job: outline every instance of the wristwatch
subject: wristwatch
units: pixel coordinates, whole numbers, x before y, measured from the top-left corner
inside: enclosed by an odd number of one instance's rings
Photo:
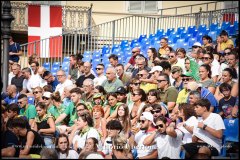
[[[202,129],[205,130],[207,126],[205,123]]]
[[[187,126],[186,123],[183,123],[183,127],[185,128]]]

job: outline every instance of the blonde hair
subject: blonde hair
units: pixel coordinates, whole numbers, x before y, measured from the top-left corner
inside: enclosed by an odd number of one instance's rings
[[[127,153],[130,151],[130,145],[129,145],[127,140],[125,136],[121,135],[116,135],[118,136],[113,137],[112,141],[113,147],[114,150]]]

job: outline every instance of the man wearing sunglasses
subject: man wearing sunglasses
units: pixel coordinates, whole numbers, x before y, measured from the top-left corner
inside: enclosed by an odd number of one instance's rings
[[[20,94],[22,95],[19,95],[17,104],[19,105],[20,109],[19,115],[21,115],[27,117],[28,121],[29,121],[29,125],[31,126],[34,120],[37,115],[36,109],[34,105],[30,104],[28,104],[28,99],[26,95],[24,94]]]
[[[93,80],[94,84],[94,88],[95,87],[99,85],[103,85],[101,84],[107,79],[105,75],[104,76],[104,71],[105,67],[104,64],[98,64],[96,68],[95,67],[97,75]]]
[[[136,66],[132,72],[132,78],[135,78],[138,73],[142,70],[145,69],[149,72],[151,70],[147,65],[147,61],[145,57],[143,55],[139,54],[136,59],[137,59],[136,64]]]
[[[136,62],[135,61],[136,56],[141,53],[139,52],[141,51],[140,48],[135,47],[135,48],[132,49],[132,56],[129,61],[125,67],[125,71],[127,71],[127,70],[131,65],[134,66]]]
[[[136,159],[153,159],[157,158],[157,152],[156,145],[147,146],[143,143],[146,138],[147,137],[155,132],[156,129],[155,128],[154,118],[152,114],[149,112],[143,112],[141,116],[139,121],[140,125],[140,131],[136,134],[134,139],[135,141],[137,152],[138,158]]]
[[[171,51],[169,54],[169,63],[171,64],[171,68],[172,67],[176,66],[181,67],[181,68],[184,72],[185,68],[184,63],[181,63],[181,61],[178,61],[177,57],[177,53],[175,51]]]
[[[168,125],[167,120],[165,117],[158,117],[155,122],[156,122],[156,126],[157,130],[154,131],[144,139],[143,144],[147,146],[156,145],[157,145],[158,157],[158,159],[162,159],[163,157],[167,157],[171,159],[180,159],[179,154],[180,156],[180,152],[182,141],[183,133],[178,129],[174,129],[174,127],[170,125]]]

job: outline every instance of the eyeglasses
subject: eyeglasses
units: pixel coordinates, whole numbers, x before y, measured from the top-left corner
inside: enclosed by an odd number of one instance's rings
[[[141,123],[145,123],[145,120],[140,120],[137,122]]]
[[[65,75],[57,75],[57,77],[61,77]]]
[[[140,83],[132,83],[136,86],[140,85]]]
[[[132,93],[133,96],[138,95],[140,94]]]
[[[151,110],[152,115],[153,114],[156,113],[160,113],[162,111],[160,110]]]
[[[104,68],[94,68],[97,70],[102,70]]]
[[[158,128],[163,128],[163,124],[158,124],[160,125],[156,125],[156,129],[157,128],[160,129]]]
[[[135,53],[139,51],[137,51],[132,51],[132,53]]]
[[[16,103],[18,104],[22,104],[24,102],[22,101],[18,102]]]
[[[182,81],[189,81],[191,79],[189,78],[182,78]]]
[[[78,109],[77,112],[83,111],[85,109]]]
[[[165,80],[156,80],[160,83],[163,81],[167,81]]]
[[[202,57],[202,60],[208,60],[212,58],[206,57]]]
[[[36,91],[34,92],[32,93],[34,94],[43,93],[40,91]]]
[[[42,97],[43,101],[44,100],[46,99],[47,100],[51,99],[47,97]]]

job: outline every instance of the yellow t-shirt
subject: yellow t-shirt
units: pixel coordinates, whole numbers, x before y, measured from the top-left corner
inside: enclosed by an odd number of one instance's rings
[[[220,47],[222,51],[226,48],[227,48],[228,45],[233,45],[234,47],[234,44],[232,40],[230,39],[228,39],[227,42],[222,42],[220,46]]]
[[[144,90],[146,94],[150,91],[149,90],[153,89],[157,89],[157,84],[147,83],[143,84],[142,82],[140,85],[140,88]]]
[[[186,89],[182,89],[178,94],[177,101],[176,102],[177,104],[186,103],[187,101],[188,94],[189,94]]]

